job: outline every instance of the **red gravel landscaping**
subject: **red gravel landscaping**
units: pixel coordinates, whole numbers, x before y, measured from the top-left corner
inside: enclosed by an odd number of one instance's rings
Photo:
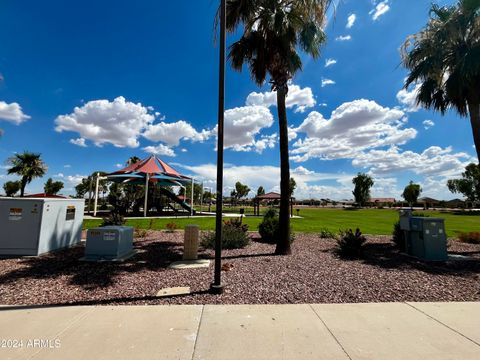
[[[123,263],[87,263],[79,261],[84,251],[84,245],[36,258],[20,258],[0,259],[0,304],[13,305],[76,304],[246,304],[317,303],[414,301],[480,301],[480,245],[462,244],[453,240],[449,249],[451,253],[470,256],[470,260],[457,260],[444,263],[426,263],[401,254],[393,247],[389,236],[368,236],[364,258],[359,260],[345,260],[338,258],[334,252],[335,240],[321,239],[315,234],[296,234],[292,256],[273,256],[274,246],[255,242],[243,250],[225,250],[223,263],[228,271],[222,271],[225,293],[219,297],[207,293],[213,274],[213,260],[209,269],[177,270],[168,269],[169,263],[182,259],[183,232],[170,233],[150,231],[145,239],[136,239],[135,246],[141,252],[133,258]],[[189,286],[193,293],[187,296],[164,298],[154,298],[160,288]],[[213,258],[213,252],[209,250],[199,253],[202,258]]]

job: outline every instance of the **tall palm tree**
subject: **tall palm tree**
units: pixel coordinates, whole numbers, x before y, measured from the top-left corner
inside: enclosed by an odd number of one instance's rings
[[[426,26],[418,33],[409,37],[403,46],[402,51],[403,64],[410,72],[405,84],[405,88],[416,83],[421,84],[417,96],[417,103],[427,108],[439,111],[443,114],[449,109],[454,109],[462,116],[470,115],[470,118],[477,155],[480,163],[480,0],[459,0],[455,6],[443,7],[433,4],[430,11],[430,18]]]
[[[8,161],[12,167],[8,170],[8,174],[15,174],[21,176],[21,187],[20,189],[21,195],[19,196],[23,197],[26,185],[32,181],[35,178],[44,176],[48,168],[41,158],[41,154],[28,152],[24,152],[22,153],[18,153],[11,157]]]
[[[309,54],[314,58],[318,58],[320,54],[320,48],[327,39],[324,31],[325,19],[325,12],[331,4],[331,0],[227,0],[227,14],[226,27],[229,32],[235,32],[239,26],[243,26],[243,33],[240,39],[231,45],[229,51],[229,59],[233,68],[238,71],[242,70],[244,64],[248,65],[253,80],[260,86],[264,84],[268,75],[272,90],[277,92],[277,103],[279,126],[281,174],[280,189],[281,189],[279,238],[276,249],[277,254],[285,255],[291,253],[290,242],[290,216],[289,211],[290,175],[288,141],[288,126],[286,110],[286,97],[288,93],[288,83],[302,67],[299,51]]]

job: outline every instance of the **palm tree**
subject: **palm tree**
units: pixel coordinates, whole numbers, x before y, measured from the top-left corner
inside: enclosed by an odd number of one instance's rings
[[[260,86],[264,84],[268,75],[272,91],[276,91],[279,126],[280,142],[281,179],[280,183],[281,195],[279,221],[280,226],[276,254],[286,255],[291,253],[290,242],[290,216],[289,211],[290,175],[288,141],[288,126],[285,101],[288,93],[288,83],[302,67],[302,63],[299,53],[299,49],[317,59],[320,54],[320,48],[327,39],[324,31],[325,19],[325,12],[332,0],[228,0],[226,27],[229,32],[235,32],[239,26],[243,26],[243,33],[240,39],[231,45],[229,49],[229,59],[233,68],[238,71],[242,70],[244,64],[248,65],[253,80]]]
[[[141,160],[140,158],[136,156],[133,156],[131,157],[127,160],[126,165],[129,166],[137,163],[138,162],[142,161]]]
[[[20,189],[21,195],[19,196],[23,197],[26,185],[32,181],[35,178],[44,176],[48,168],[41,158],[41,154],[28,152],[24,152],[20,154],[18,153],[11,157],[8,161],[12,167],[8,170],[8,174],[15,174],[21,176],[21,187]]]
[[[477,155],[480,162],[480,0],[459,0],[457,4],[449,7],[443,7],[433,4],[430,11],[430,18],[425,28],[416,34],[407,39],[402,49],[403,64],[410,72],[405,84],[405,89],[412,84],[421,84],[416,99],[418,104],[428,109],[439,111],[443,114],[449,109],[454,109],[462,116],[470,115],[470,118]]]

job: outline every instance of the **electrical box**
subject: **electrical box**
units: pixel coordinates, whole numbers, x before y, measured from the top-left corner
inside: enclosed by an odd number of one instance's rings
[[[111,261],[124,259],[133,253],[133,227],[119,226],[105,226],[107,227],[102,227],[90,229],[87,232],[87,239],[85,251],[85,260],[90,261],[99,261],[104,260]]]
[[[444,261],[448,260],[447,243],[447,238],[444,223],[444,219],[423,217],[410,217],[410,229],[407,233],[407,252],[412,255],[422,259],[433,261]]]
[[[81,235],[85,202],[84,199],[15,198],[0,198],[0,255],[17,256],[35,256],[52,251],[73,246],[81,242]]]

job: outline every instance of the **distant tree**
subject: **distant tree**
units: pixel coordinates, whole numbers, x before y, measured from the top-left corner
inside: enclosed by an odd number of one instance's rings
[[[21,182],[19,181],[8,181],[4,183],[3,188],[7,197],[13,197],[21,188]]]
[[[430,18],[426,26],[418,33],[408,38],[403,47],[402,56],[404,65],[410,72],[405,83],[405,88],[412,84],[419,84],[419,89],[416,97],[417,103],[428,109],[438,110],[443,114],[450,109],[454,109],[462,116],[470,115],[471,126],[478,159],[480,161],[480,45],[480,0],[458,0],[455,5],[447,6],[431,5]]]
[[[263,186],[260,186],[257,190],[257,196],[265,195],[265,190]]]
[[[480,202],[480,165],[472,163],[466,167],[461,179],[456,179],[448,180],[447,185],[449,190],[453,193],[461,193],[466,197],[468,201],[474,202]]]
[[[49,178],[44,185],[44,192],[47,194],[52,195],[56,195],[64,187],[64,183],[60,181],[53,181],[52,178]]]
[[[290,178],[289,187],[289,194],[290,198],[294,196],[293,195],[297,187],[297,185],[295,180],[292,176],[292,178]]]
[[[352,192],[355,198],[355,201],[358,205],[363,207],[370,198],[370,190],[374,183],[373,179],[369,175],[362,173],[358,173],[358,175],[353,178],[352,182],[355,186],[354,191]]]
[[[127,160],[126,165],[129,166],[136,163],[141,161],[141,159],[140,158],[136,156],[133,156],[131,157]]]
[[[409,204],[412,208],[417,201],[422,191],[421,185],[413,183],[413,181],[410,181],[409,183],[404,189],[402,196]]]
[[[41,158],[41,154],[28,152],[21,153],[17,153],[12,157],[8,159],[8,162],[11,166],[6,173],[11,174],[15,174],[21,176],[21,180],[20,196],[23,197],[25,192],[26,185],[30,183],[33,179],[44,176],[48,168]]]
[[[237,202],[241,199],[247,196],[248,194],[251,190],[248,186],[249,185],[245,185],[240,182],[236,182],[234,191],[233,189],[231,193],[232,200],[233,199]]]

